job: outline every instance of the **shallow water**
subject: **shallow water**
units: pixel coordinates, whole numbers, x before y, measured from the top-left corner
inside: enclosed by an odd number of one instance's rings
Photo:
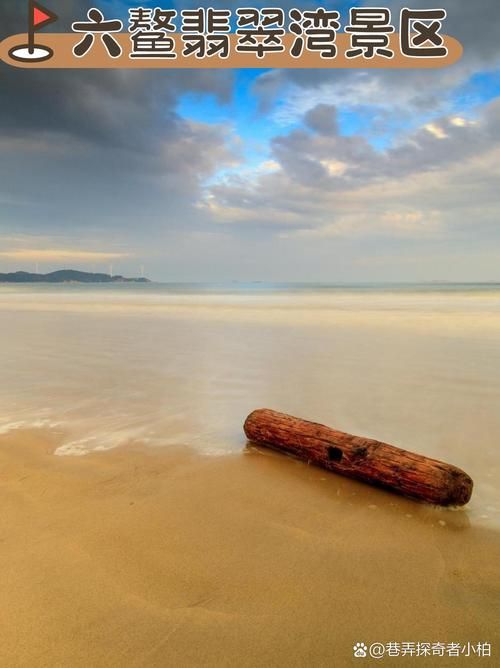
[[[468,513],[475,521],[489,527],[500,527],[500,496],[497,482],[500,471],[498,436],[500,432],[500,289],[498,285],[355,286],[236,284],[229,286],[154,285],[108,286],[53,285],[0,286],[0,363],[3,375],[0,390],[0,434],[27,427],[47,428],[59,433],[61,443],[54,454],[75,456],[136,442],[162,447],[186,445],[208,455],[239,453],[246,445],[241,426],[247,414],[257,407],[268,407],[325,423],[348,432],[374,437],[454,464],[466,470],[476,483]]]

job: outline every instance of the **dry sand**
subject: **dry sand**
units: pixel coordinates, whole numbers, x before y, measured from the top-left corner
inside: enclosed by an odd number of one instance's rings
[[[80,458],[53,457],[59,439],[53,432],[16,432],[0,437],[0,482],[3,500],[0,518],[0,665],[7,666],[93,667],[178,666],[314,666],[375,665],[373,660],[352,658],[354,642],[492,642],[492,658],[386,658],[377,665],[412,666],[499,665],[500,534],[473,525],[466,510],[456,512],[422,505],[344,479],[265,450],[250,449],[240,455],[207,458],[188,450],[123,448]]]

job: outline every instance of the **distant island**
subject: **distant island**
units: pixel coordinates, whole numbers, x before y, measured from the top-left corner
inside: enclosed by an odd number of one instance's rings
[[[0,273],[0,283],[93,283],[126,283],[130,282],[139,283],[150,283],[149,279],[145,278],[127,278],[120,275],[112,275],[101,273],[94,273],[72,270],[60,270],[46,274],[32,273],[20,271],[11,273]]]

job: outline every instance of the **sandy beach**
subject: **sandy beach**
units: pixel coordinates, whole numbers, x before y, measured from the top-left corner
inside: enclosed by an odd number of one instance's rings
[[[192,451],[126,448],[75,459],[51,456],[57,444],[49,433],[26,432],[0,439],[0,463],[3,506],[0,518],[2,666],[314,666],[351,665],[354,642],[428,641],[445,642],[487,641],[498,646],[498,621],[500,542],[498,533],[472,526],[465,511],[452,511],[426,506],[332,475],[271,452],[250,447],[243,454],[220,458],[202,457]],[[407,665],[495,665],[494,659],[437,657],[426,659],[406,656]]]
[[[498,665],[500,619],[500,515],[498,451],[500,370],[499,293],[378,293],[369,297],[346,292],[189,295],[153,287],[148,291],[34,288],[1,291],[0,483],[3,510],[0,514],[0,665],[4,667],[259,667],[379,665],[437,666]],[[264,405],[357,434],[374,437],[457,465],[473,476],[475,486],[470,505],[457,511],[420,504],[247,444],[242,428],[245,416]],[[375,643],[490,644],[492,656],[385,656],[382,660],[354,658],[353,645]]]

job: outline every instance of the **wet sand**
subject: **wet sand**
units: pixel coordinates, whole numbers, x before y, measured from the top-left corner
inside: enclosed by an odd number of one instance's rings
[[[386,658],[378,664],[418,666],[498,665],[500,608],[500,533],[474,524],[466,510],[454,511],[423,505],[342,478],[269,451],[253,448],[222,457],[207,457],[186,448],[144,448],[129,446],[79,457],[53,457],[62,437],[51,430],[16,431],[0,436],[0,484],[3,498],[0,516],[0,662],[2,666],[98,667],[173,666],[314,666],[375,665],[374,659],[353,659],[354,642],[492,642],[492,658]]]
[[[498,666],[500,615],[500,460],[498,452],[500,377],[500,290],[486,286],[382,290],[231,288],[230,292],[152,285],[140,289],[55,286],[0,289],[0,494],[0,666],[8,668],[193,667],[340,667],[353,665],[426,666]],[[475,486],[470,504],[459,512],[424,506],[264,450],[247,449],[241,425],[250,411],[265,406],[397,445],[457,465],[472,476]],[[353,658],[354,643],[492,643],[492,657],[387,657],[380,661]]]

